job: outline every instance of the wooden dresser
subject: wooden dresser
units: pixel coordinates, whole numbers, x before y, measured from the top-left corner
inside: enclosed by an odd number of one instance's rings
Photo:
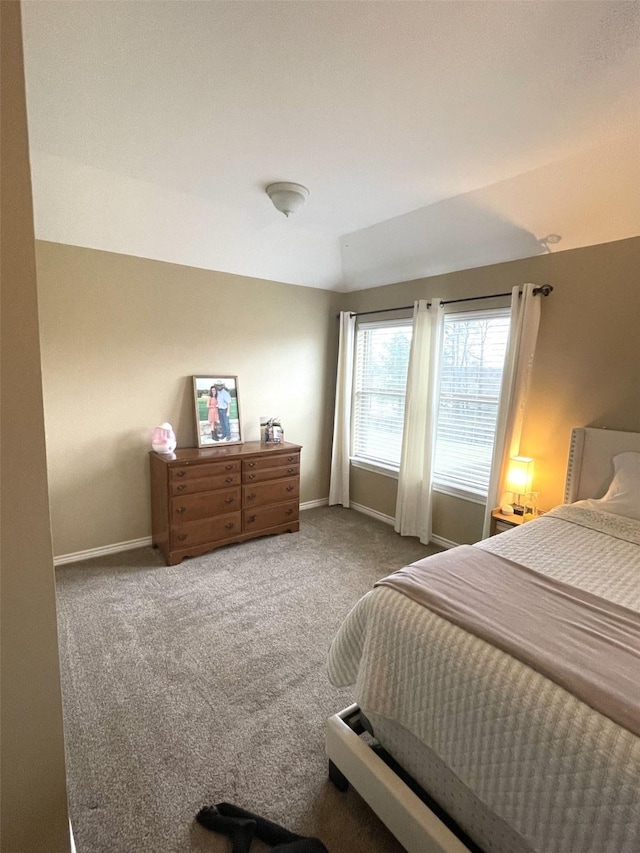
[[[300,446],[288,443],[264,445],[256,441],[243,444],[203,449],[182,447],[171,454],[150,453],[152,532],[153,545],[161,550],[168,565],[175,565],[188,556],[196,556],[227,544],[240,542],[263,535],[299,531],[299,494]]]

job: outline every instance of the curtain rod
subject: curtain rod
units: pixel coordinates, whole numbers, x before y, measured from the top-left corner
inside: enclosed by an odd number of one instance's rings
[[[512,296],[511,292],[505,293],[493,294],[449,300],[443,300],[442,304],[445,305],[489,299]],[[405,310],[413,310],[414,305],[385,309],[380,309],[361,312],[351,312],[351,316],[359,316]],[[553,290],[553,286],[546,284],[534,288],[533,295],[537,295],[548,296]],[[429,301],[428,306],[432,305]]]

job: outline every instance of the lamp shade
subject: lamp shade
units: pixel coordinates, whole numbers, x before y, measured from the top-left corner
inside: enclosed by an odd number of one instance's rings
[[[507,490],[520,495],[531,491],[532,481],[533,483],[534,461],[532,458],[519,456],[515,456],[510,459],[507,481]]]

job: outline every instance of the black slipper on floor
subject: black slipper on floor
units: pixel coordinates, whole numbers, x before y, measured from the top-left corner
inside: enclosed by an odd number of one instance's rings
[[[256,821],[242,817],[226,816],[220,813],[216,806],[209,806],[201,809],[196,816],[196,821],[207,829],[228,836],[232,842],[232,853],[249,853],[250,846],[256,831]]]
[[[268,819],[250,812],[233,804],[222,802],[215,807],[220,815],[231,818],[255,821],[255,835],[261,840],[272,846],[273,853],[328,853],[326,847],[316,838],[308,838],[292,832]]]

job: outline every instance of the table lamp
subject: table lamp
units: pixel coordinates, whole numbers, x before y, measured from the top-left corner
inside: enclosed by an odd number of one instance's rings
[[[507,490],[512,492],[514,497],[513,510],[515,515],[524,515],[525,510],[524,506],[521,502],[521,496],[531,491],[533,478],[534,460],[528,457],[515,456],[510,458],[507,480]]]

